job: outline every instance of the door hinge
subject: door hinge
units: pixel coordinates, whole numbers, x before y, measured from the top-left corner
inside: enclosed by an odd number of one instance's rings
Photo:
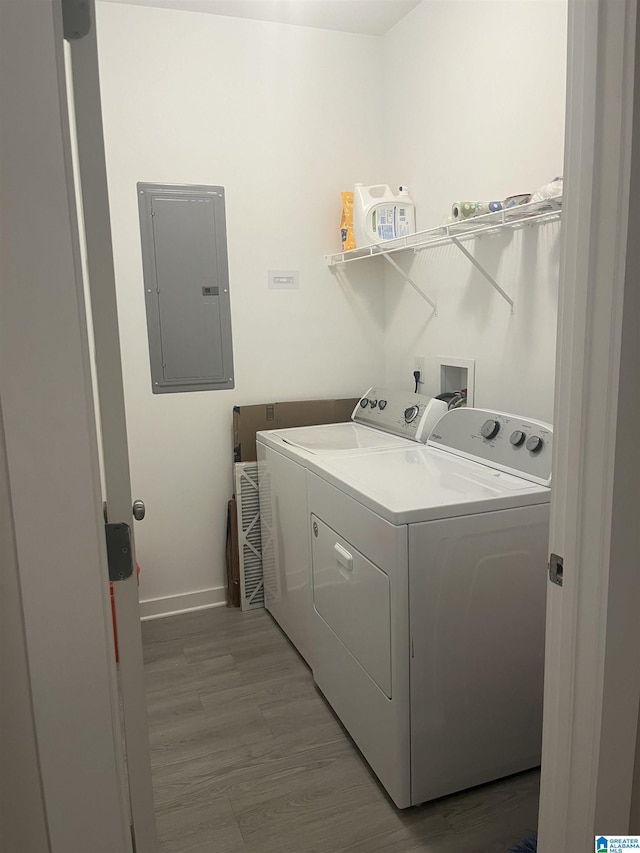
[[[125,523],[105,523],[105,530],[108,562],[109,578],[112,582],[126,579],[133,574],[133,558],[131,540],[131,531],[129,525]]]
[[[548,566],[549,574],[549,580],[553,583],[561,587],[563,586],[563,557],[552,553],[550,556],[549,567]]]
[[[90,4],[88,0],[62,0],[63,35],[66,40],[77,40],[84,37],[89,33],[91,26]]]

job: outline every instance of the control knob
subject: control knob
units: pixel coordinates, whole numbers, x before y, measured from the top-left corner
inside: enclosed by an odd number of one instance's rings
[[[515,447],[520,447],[524,442],[526,438],[526,434],[521,430],[516,430],[511,433],[510,438],[510,443]]]
[[[372,409],[377,407],[378,406],[378,402],[376,399],[372,399],[371,401],[370,399],[370,406]]]
[[[527,441],[526,444],[526,449],[533,453],[537,453],[540,452],[544,444],[544,440],[539,436],[532,435]]]
[[[368,398],[362,398],[360,401],[360,405],[362,408],[366,408],[369,404],[369,402]]]
[[[405,409],[404,414],[404,418],[406,423],[408,424],[413,422],[417,416],[419,412],[419,405],[414,405]]]
[[[494,438],[500,430],[500,425],[499,421],[493,419],[489,419],[484,422],[481,429],[481,433],[484,438],[489,440]]]
[[[381,411],[385,409],[387,405],[387,401],[383,399],[381,399],[378,404],[378,406]]]

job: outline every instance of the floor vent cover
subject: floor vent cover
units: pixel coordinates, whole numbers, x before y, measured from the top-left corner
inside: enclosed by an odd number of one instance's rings
[[[237,505],[241,598],[240,605],[242,610],[264,607],[264,590],[258,483],[258,469],[257,462],[234,463],[234,482]]]

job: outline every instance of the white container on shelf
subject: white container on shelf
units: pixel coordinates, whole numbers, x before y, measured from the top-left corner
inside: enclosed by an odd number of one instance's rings
[[[354,188],[354,234],[357,248],[413,234],[416,230],[415,207],[407,187],[400,186],[398,194],[394,193],[388,185],[378,185],[366,186],[357,183]]]

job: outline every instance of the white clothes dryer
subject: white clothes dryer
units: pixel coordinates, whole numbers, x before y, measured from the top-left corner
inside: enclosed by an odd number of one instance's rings
[[[403,808],[539,765],[541,745],[546,576],[552,442],[550,425],[498,412],[460,408],[443,415],[425,446],[313,460],[307,472],[312,568],[314,660],[312,667],[315,681],[398,807]]]
[[[426,441],[434,425],[448,409],[444,402],[414,393],[371,387],[356,404],[351,422],[258,432],[256,436],[257,447],[265,605],[308,664],[312,666],[314,653],[311,631],[313,604],[311,590],[309,528],[307,505],[306,469],[310,460],[346,454],[368,454],[414,446]]]

